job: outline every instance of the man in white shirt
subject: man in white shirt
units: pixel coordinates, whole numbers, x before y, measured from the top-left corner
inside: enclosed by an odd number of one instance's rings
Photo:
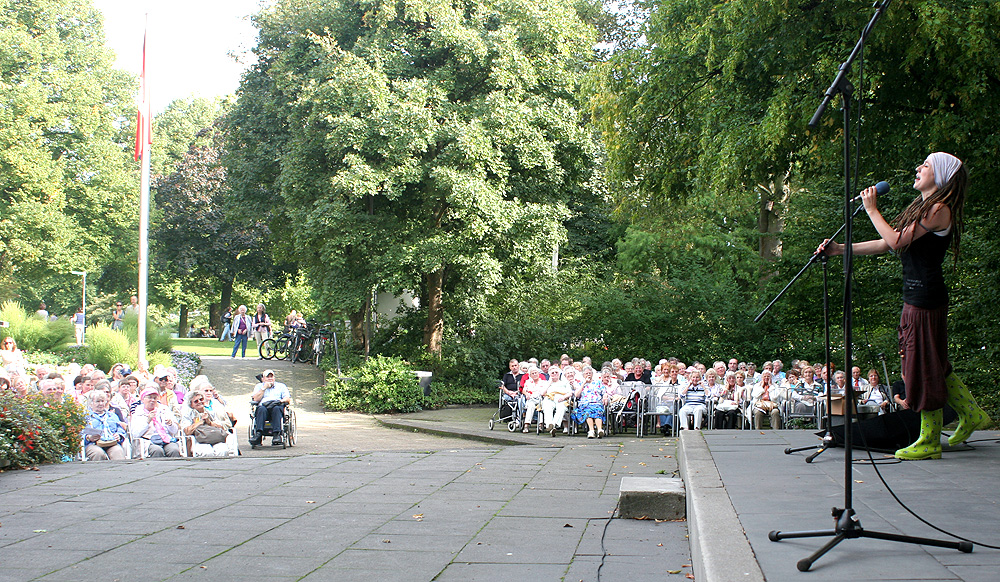
[[[284,408],[290,403],[290,393],[286,385],[275,381],[274,372],[268,368],[259,378],[260,382],[255,387],[251,397],[252,401],[258,404],[255,416],[255,430],[250,442],[251,447],[260,446],[265,425],[270,420],[272,431],[272,446],[282,446],[282,437]]]

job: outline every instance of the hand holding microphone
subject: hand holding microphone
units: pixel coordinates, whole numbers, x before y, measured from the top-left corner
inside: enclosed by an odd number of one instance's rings
[[[888,193],[890,189],[890,185],[884,181],[880,181],[874,186],[867,188],[854,198],[854,202],[860,200],[863,202],[866,212],[870,212],[876,209],[876,199],[877,195],[882,195]]]
[[[877,196],[888,193],[890,189],[890,185],[885,181],[880,181],[875,185],[867,188],[852,200],[856,201],[862,201],[867,212],[871,212],[877,210],[876,203]],[[829,239],[825,239],[817,248],[814,254],[825,254],[831,256],[843,255],[844,245],[835,242]]]

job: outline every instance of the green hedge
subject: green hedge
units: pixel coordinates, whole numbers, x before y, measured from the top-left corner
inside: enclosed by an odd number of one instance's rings
[[[434,408],[450,405],[494,405],[497,397],[495,387],[487,390],[480,387],[435,380],[432,384],[430,397],[425,397],[411,366],[401,359],[381,356],[376,356],[346,371],[349,380],[340,380],[333,372],[328,371],[323,400],[325,408],[332,410],[349,410],[372,414],[400,412],[413,412],[425,408]]]

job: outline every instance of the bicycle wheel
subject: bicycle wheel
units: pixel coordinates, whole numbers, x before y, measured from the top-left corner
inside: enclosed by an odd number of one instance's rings
[[[322,359],[323,353],[323,343],[322,339],[317,338],[313,343],[313,362],[316,367],[319,367]]]
[[[259,355],[266,360],[270,360],[275,357],[275,354],[277,350],[277,342],[273,338],[269,338],[262,341],[259,347]]]
[[[307,363],[311,361],[312,357],[311,342],[301,341],[299,345],[295,355],[295,361],[302,363]]]
[[[287,337],[282,337],[275,340],[275,347],[274,358],[281,360],[286,359],[288,350],[289,341]]]

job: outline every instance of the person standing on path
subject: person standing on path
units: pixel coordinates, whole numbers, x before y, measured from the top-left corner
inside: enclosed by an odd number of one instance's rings
[[[263,303],[257,305],[256,312],[253,318],[254,325],[253,329],[255,340],[258,350],[262,342],[272,336],[271,331],[271,321],[265,310],[265,307]],[[258,359],[264,359],[262,357]]]
[[[72,320],[75,328],[76,342],[77,346],[83,345],[84,340],[85,322],[85,315],[81,306],[72,317]]]
[[[246,314],[247,309],[245,305],[240,305],[237,314],[234,319],[232,329],[235,340],[231,358],[235,358],[237,352],[242,344],[242,348],[241,357],[245,358],[245,354],[249,335],[251,331],[253,324],[252,318]]]
[[[219,337],[218,341],[222,342],[230,339],[231,324],[233,319],[231,307],[227,306],[221,318],[223,326],[222,331]]]
[[[122,303],[118,301],[115,307],[112,311],[112,316],[113,320],[112,323],[111,328],[117,330],[121,330],[123,326],[124,311],[122,307]]]

